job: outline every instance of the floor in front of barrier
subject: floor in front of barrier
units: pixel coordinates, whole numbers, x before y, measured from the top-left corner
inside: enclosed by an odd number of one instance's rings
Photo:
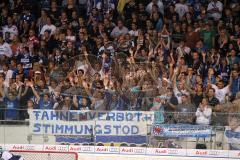
[[[211,158],[193,157],[184,157],[166,156],[149,156],[131,155],[123,155],[105,154],[78,154],[78,160],[215,160],[226,160],[229,158]]]

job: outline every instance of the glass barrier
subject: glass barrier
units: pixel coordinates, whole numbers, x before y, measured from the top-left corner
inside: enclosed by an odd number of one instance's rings
[[[0,127],[0,144],[48,144],[98,146],[121,146],[136,147],[159,148],[195,149],[230,150],[240,150],[240,114],[236,113],[219,113],[213,112],[209,115],[205,114],[199,115],[195,112],[175,112],[153,111],[78,111],[74,110],[70,111],[54,110],[37,110],[30,109],[26,110],[14,110],[19,113],[25,112],[27,119],[2,119]],[[1,113],[7,115],[9,111],[1,109]]]

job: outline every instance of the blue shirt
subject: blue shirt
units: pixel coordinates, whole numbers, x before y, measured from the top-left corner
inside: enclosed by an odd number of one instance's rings
[[[53,109],[53,102],[50,100],[46,101],[48,102],[44,101],[45,100],[41,97],[39,101],[39,109]]]
[[[238,77],[232,80],[232,84],[231,89],[230,89],[233,96],[235,96],[238,91],[240,91],[240,76],[238,76]]]
[[[106,95],[105,97],[107,101],[108,109],[111,110],[115,110],[120,111],[125,109],[127,105],[128,105],[120,95],[113,95],[117,93],[114,92],[112,93],[108,91],[107,93],[106,91]],[[113,100],[113,96],[117,96],[115,100]]]
[[[29,70],[25,69],[24,68],[23,73],[19,73],[19,70],[14,70],[13,73],[13,78],[16,78],[16,75],[20,74],[24,74],[23,75],[24,78],[28,78],[29,76]]]
[[[90,101],[89,97],[77,96],[78,108],[77,110],[81,110],[83,107],[90,108],[91,101]],[[86,98],[87,100],[87,105],[85,106],[83,106],[82,102],[83,98]],[[71,111],[73,108],[70,108]]]
[[[205,77],[203,84],[204,88],[206,88],[208,83],[208,77]],[[215,76],[212,76],[211,78],[211,82],[209,83],[214,84],[216,83],[216,79]]]
[[[28,69],[32,68],[33,58],[33,57],[28,54],[19,54],[17,57],[17,62],[22,64],[24,69]]]
[[[6,97],[4,99],[5,106],[6,104],[6,109],[5,118],[8,119],[12,120],[17,119],[18,113],[17,107],[19,106],[19,102],[18,98],[16,98],[13,100],[11,100]]]

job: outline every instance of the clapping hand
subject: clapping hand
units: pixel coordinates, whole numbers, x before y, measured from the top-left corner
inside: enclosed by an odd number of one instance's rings
[[[202,104],[200,102],[199,108],[202,113],[204,110],[204,108]]]
[[[33,87],[33,82],[32,81],[28,81],[26,84],[27,87]]]
[[[137,46],[137,50],[138,50],[142,47],[141,46],[139,43]]]
[[[202,57],[205,58],[206,58],[206,52],[204,50],[202,53]]]

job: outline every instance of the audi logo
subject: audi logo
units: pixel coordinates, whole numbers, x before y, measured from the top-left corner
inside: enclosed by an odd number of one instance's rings
[[[219,151],[209,151],[209,155],[217,156],[221,153]]]
[[[118,152],[118,148],[109,148],[109,151],[112,152]]]
[[[169,149],[168,152],[170,154],[178,154],[178,150],[174,150],[173,148],[173,150]]]
[[[85,147],[81,150],[86,151],[91,151],[91,147]]]
[[[137,153],[144,153],[144,150],[142,149],[135,149],[134,152]]]

